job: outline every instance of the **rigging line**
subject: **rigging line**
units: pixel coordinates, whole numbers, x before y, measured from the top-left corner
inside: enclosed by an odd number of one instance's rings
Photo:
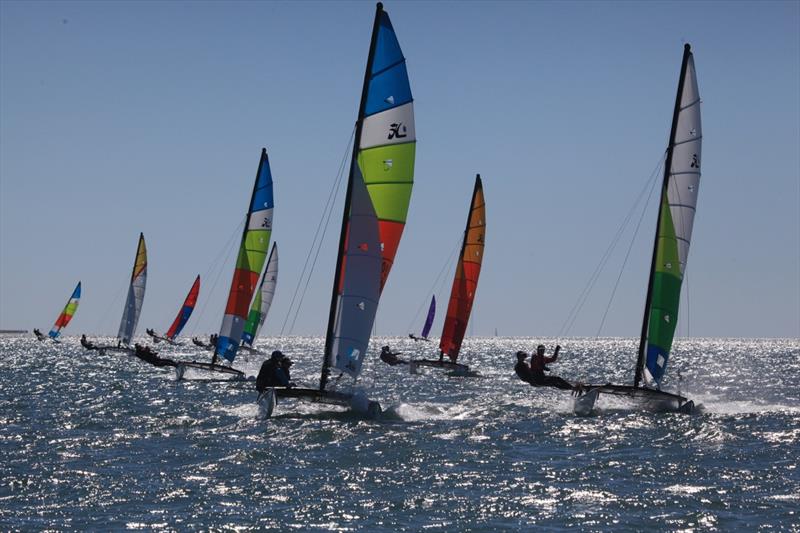
[[[121,296],[123,291],[127,289],[128,287],[124,285],[121,285],[108,307],[106,309],[104,313],[100,316],[96,322],[95,329],[98,330],[102,330],[106,325],[110,316],[109,312],[111,311],[112,307],[116,305],[119,300]]]
[[[642,198],[661,169],[666,156],[666,152],[660,159],[639,193],[634,203],[618,228],[611,242],[605,251],[583,288],[568,314],[558,333],[557,337],[561,337],[568,334],[572,328],[588,298],[596,282],[609,259]]]
[[[324,208],[321,214],[320,219],[306,257],[301,273],[299,277],[288,309],[279,333],[279,337],[283,337],[285,329],[293,308],[304,277],[306,274],[310,258],[316,245],[317,251],[313,263],[307,277],[301,298],[295,310],[295,314],[290,327],[290,335],[293,328],[301,307],[304,296],[308,286],[327,230],[328,224],[342,180],[348,157],[350,153],[355,133],[355,126],[354,126],[342,157],[337,173],[333,182]],[[321,229],[323,234],[319,237]]]
[[[217,272],[211,287],[207,292],[207,296],[194,322],[189,336],[193,337],[198,326],[203,318],[205,310],[218,283],[220,277],[231,256],[230,251],[235,241],[236,235],[241,235],[244,225],[248,219],[248,215],[246,215],[231,234],[227,242],[209,267],[204,275],[208,277],[215,269]],[[215,265],[222,257],[227,258],[220,263],[218,269]]]
[[[451,251],[426,295],[430,296],[434,294],[438,294],[437,286],[445,271],[450,264],[453,258],[453,256],[459,248],[463,240],[463,232],[462,234]],[[406,329],[411,332],[413,326],[427,302],[429,306],[429,298],[423,298],[414,316]]]
[[[624,259],[617,278],[599,327],[598,328],[595,338],[599,338],[601,331],[614,298],[623,273],[631,252],[631,251],[645,214],[653,191],[655,189],[656,181],[653,181],[653,185],[651,187],[641,213]]]
[[[686,319],[685,323],[686,325],[686,335],[687,339],[690,338],[690,300],[689,281],[688,272],[684,269],[685,290],[686,298]]]

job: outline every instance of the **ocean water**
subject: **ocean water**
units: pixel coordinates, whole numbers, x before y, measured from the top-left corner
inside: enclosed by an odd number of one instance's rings
[[[484,338],[465,341],[466,362],[481,373],[481,378],[455,378],[432,369],[413,377],[404,368],[385,366],[371,352],[359,385],[385,408],[380,420],[368,420],[338,408],[282,401],[269,421],[258,420],[253,382],[175,381],[172,370],[158,369],[126,356],[85,353],[73,337],[58,345],[21,337],[0,337],[0,530],[155,530],[242,529],[369,531],[494,531],[527,529],[605,531],[643,530],[666,531],[800,531],[800,342],[796,339],[705,339],[677,341],[664,389],[681,391],[704,406],[703,413],[691,415],[649,412],[631,404],[601,398],[597,415],[575,417],[568,392],[532,388],[514,377],[515,350],[529,350],[542,339]],[[562,339],[562,355],[552,369],[566,379],[630,383],[637,339]],[[311,387],[318,383],[322,338],[262,339],[264,349],[281,348],[294,359],[293,380]],[[386,342],[408,354],[432,356],[436,345],[381,338],[372,340],[372,351]],[[244,354],[235,365],[254,375],[264,357]],[[206,357],[188,346],[163,350],[178,357]]]

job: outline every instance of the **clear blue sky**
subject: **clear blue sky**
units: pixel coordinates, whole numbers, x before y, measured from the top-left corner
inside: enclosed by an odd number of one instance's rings
[[[415,185],[406,232],[376,320],[378,334],[403,334],[461,233],[476,171],[482,173],[487,204],[487,249],[470,332],[479,335],[555,335],[624,216],[660,158],[667,142],[683,42],[692,43],[703,101],[704,167],[689,263],[690,333],[694,336],[800,336],[800,2],[507,2],[430,3],[385,2],[406,56],[415,101],[418,142]],[[83,280],[83,302],[68,332],[116,332],[139,232],[146,235],[150,259],[147,293],[139,327],[167,328],[197,273],[204,275],[199,306],[186,331],[209,332],[219,327],[232,267],[229,259],[212,294],[208,269],[244,215],[262,145],[269,150],[275,184],[276,209],[273,235],[281,249],[280,283],[265,334],[278,333],[356,116],[375,4],[348,2],[0,2],[0,328],[49,328],[78,280]],[[602,332],[608,335],[638,336],[655,218],[652,201]],[[341,195],[294,333],[324,335],[342,204]],[[595,335],[629,241],[627,233],[570,333]],[[687,332],[687,306],[682,304],[679,336]],[[440,296],[444,304],[453,274],[450,268]]]

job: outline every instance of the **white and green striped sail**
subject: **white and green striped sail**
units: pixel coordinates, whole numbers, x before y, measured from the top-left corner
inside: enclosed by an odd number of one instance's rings
[[[278,256],[277,243],[273,244],[259,288],[256,292],[242,336],[242,343],[252,347],[265,321],[273,300],[276,288],[278,276]]]
[[[702,140],[700,99],[693,57],[688,43],[685,48],[665,173],[665,179],[661,194],[661,202],[649,293],[640,348],[640,366],[637,370],[636,386],[642,375],[649,383],[660,384],[665,372],[677,323],[681,288],[688,257],[697,202],[701,168],[701,148]]]

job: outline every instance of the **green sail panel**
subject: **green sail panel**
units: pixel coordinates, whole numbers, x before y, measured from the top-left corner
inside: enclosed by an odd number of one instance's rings
[[[645,349],[644,374],[646,380],[659,385],[665,373],[677,324],[681,287],[686,268],[699,190],[702,136],[700,106],[700,99],[693,56],[687,46],[685,67],[676,109],[677,113],[673,138],[670,145],[669,169],[662,192],[660,213],[651,288],[652,296],[648,310],[647,336],[644,345]]]

